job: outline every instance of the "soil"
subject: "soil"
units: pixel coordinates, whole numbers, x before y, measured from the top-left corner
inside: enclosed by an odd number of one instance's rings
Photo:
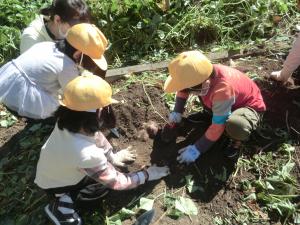
[[[207,225],[214,224],[213,219],[217,216],[225,219],[230,211],[235,212],[241,207],[243,194],[238,185],[238,181],[250,179],[254,177],[250,172],[246,172],[237,177],[237,180],[231,180],[230,176],[236,169],[234,162],[227,160],[223,155],[222,150],[226,145],[226,137],[222,137],[213,147],[210,151],[205,154],[195,164],[188,166],[183,166],[177,163],[176,158],[178,150],[199,138],[210,124],[210,116],[204,114],[202,123],[192,124],[185,120],[177,129],[179,137],[168,144],[161,140],[161,128],[165,125],[169,110],[167,106],[162,100],[162,93],[161,84],[154,86],[148,86],[142,83],[132,84],[126,89],[114,95],[121,103],[113,107],[118,122],[117,127],[120,134],[119,138],[114,137],[107,129],[105,133],[115,149],[123,149],[130,145],[136,150],[138,156],[134,163],[130,164],[124,171],[135,171],[154,163],[161,165],[168,165],[171,170],[171,174],[163,180],[149,183],[131,191],[111,192],[106,200],[110,212],[114,212],[132,202],[140,196],[148,196],[157,197],[154,207],[155,213],[154,221],[160,220],[157,224],[166,225],[174,224],[179,225],[189,224],[194,225]],[[275,82],[264,79],[270,72],[280,68],[280,63],[272,58],[259,57],[234,61],[241,70],[256,72],[258,77],[257,81],[261,88],[268,110],[263,117],[265,121],[271,128],[272,132],[277,129],[289,131],[293,138],[299,142],[300,122],[300,88],[288,89]],[[164,215],[163,199],[162,194],[165,190],[184,196],[190,196],[196,204],[200,215],[190,217],[184,216],[176,220]],[[22,120],[8,129],[0,128],[0,143],[1,147],[0,156],[5,152],[4,148],[11,137],[15,137],[17,133],[25,127],[26,123]],[[143,129],[143,122],[154,121],[158,123],[159,131],[154,138],[139,139],[139,131]],[[189,195],[184,187],[184,177],[189,174],[193,175],[195,182],[204,189]],[[254,149],[268,145],[275,138],[270,134],[263,134],[271,136],[272,140],[258,135],[253,142],[247,144]],[[124,222],[125,225],[130,225],[136,220],[132,218]],[[124,81],[119,81],[115,86],[122,86]],[[216,174],[224,174],[224,179],[220,179]],[[299,180],[299,170],[294,170]],[[259,210],[259,206],[255,205],[251,207]],[[274,141],[274,145],[279,143]]]

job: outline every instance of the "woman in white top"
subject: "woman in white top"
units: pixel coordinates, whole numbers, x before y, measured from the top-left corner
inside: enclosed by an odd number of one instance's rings
[[[52,5],[47,8],[41,9],[41,15],[37,16],[35,20],[31,22],[29,26],[24,30],[21,36],[20,46],[20,50],[21,54],[23,53],[35,44],[40,42],[57,40],[65,38],[67,30],[72,26],[76,24],[90,21],[90,14],[87,4],[82,0],[53,0]]]
[[[57,43],[51,42],[42,42],[35,45],[16,59],[9,62],[0,68],[0,101],[11,110],[15,111],[21,116],[36,119],[44,119],[52,116],[52,114],[57,108],[59,104],[58,99],[59,90],[65,86],[69,81],[75,78],[79,74],[77,65],[83,57],[83,55],[87,55],[100,67],[108,67],[104,59],[103,54],[107,46],[107,40],[100,30],[93,25],[84,23],[73,26],[69,31],[66,39]]]
[[[88,73],[84,73],[67,84],[61,101],[61,105],[55,113],[57,120],[56,126],[48,139],[42,148],[37,166],[36,173],[35,183],[47,193],[50,198],[49,204],[45,207],[45,211],[50,220],[57,225],[82,225],[82,220],[76,212],[76,206],[80,203],[86,202],[87,209],[91,209],[91,203],[102,198],[111,190],[119,190],[117,191],[132,189],[149,181],[157,180],[169,174],[169,169],[167,166],[159,167],[154,165],[140,171],[128,173],[123,173],[117,170],[114,166],[124,166],[124,162],[135,160],[135,154],[127,148],[119,151],[115,153],[112,146],[100,131],[100,128],[102,123],[100,115],[103,108],[115,101],[111,98],[112,92],[110,85],[100,77]]]
[[[293,83],[292,76],[293,72],[300,66],[300,36],[299,34],[295,41],[283,65],[282,70],[278,71],[275,71],[271,73],[270,78],[281,82],[284,84],[290,83],[292,84]]]

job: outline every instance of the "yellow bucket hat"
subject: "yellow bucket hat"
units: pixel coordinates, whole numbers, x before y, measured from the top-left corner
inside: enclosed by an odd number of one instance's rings
[[[84,71],[81,76],[77,77],[68,83],[64,89],[63,95],[61,101],[60,99],[60,104],[72,110],[79,111],[89,111],[97,109],[102,108],[113,103],[117,103],[118,101],[112,98],[112,90],[110,85],[106,81],[99,77],[87,71]]]
[[[104,56],[104,53],[107,47],[108,43],[107,39],[104,35],[95,25],[86,23],[81,23],[71,27],[68,31],[66,38],[66,39],[70,45],[71,45],[76,49],[80,51],[84,54],[90,57],[96,64],[99,68],[103,70],[107,70],[107,64],[106,60]]]
[[[175,92],[201,84],[204,81],[209,78],[213,70],[213,66],[209,59],[200,52],[198,51],[187,51],[180,54],[174,59],[169,63],[168,68],[170,74],[164,84],[164,91],[167,93]]]

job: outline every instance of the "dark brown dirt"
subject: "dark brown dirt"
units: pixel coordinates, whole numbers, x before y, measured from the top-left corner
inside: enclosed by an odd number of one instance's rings
[[[184,121],[178,129],[179,138],[168,143],[164,143],[160,137],[160,129],[155,139],[138,140],[139,131],[143,129],[143,123],[151,120],[157,122],[159,129],[163,127],[168,116],[169,110],[163,101],[161,86],[150,86],[140,83],[130,85],[127,89],[116,94],[115,98],[121,101],[121,104],[114,106],[114,110],[117,117],[118,127],[121,137],[117,138],[105,131],[109,140],[116,149],[121,149],[131,145],[136,149],[138,156],[135,162],[128,166],[127,171],[135,171],[153,163],[160,165],[168,165],[171,170],[171,175],[160,181],[152,182],[131,191],[113,192],[109,195],[106,201],[111,212],[126,206],[139,197],[149,195],[154,198],[160,196],[156,199],[154,207],[156,211],[154,222],[162,216],[158,224],[167,225],[171,224],[182,225],[186,224],[197,225],[211,225],[215,217],[227,218],[230,211],[236,212],[241,207],[243,195],[237,184],[241,180],[255,177],[249,171],[239,175],[235,182],[229,178],[235,169],[235,165],[223,157],[222,150],[226,144],[226,138],[222,137],[213,147],[210,151],[205,154],[195,164],[188,166],[179,165],[176,161],[177,151],[181,148],[193,142],[203,134],[210,123],[209,115],[203,115],[203,122],[197,125]],[[274,135],[274,129],[283,129],[299,142],[300,122],[300,108],[297,104],[300,100],[300,89],[288,89],[275,82],[267,81],[263,78],[272,71],[280,68],[279,62],[263,57],[236,61],[236,66],[247,71],[256,72],[259,76],[257,81],[261,87],[268,109],[264,118],[265,122],[273,128],[268,134],[272,140],[257,136],[252,143],[246,143],[253,149],[264,146],[275,139],[281,139]],[[190,196],[197,204],[199,215],[190,217],[182,217],[178,220],[174,220],[164,215],[163,200],[162,194],[165,190],[179,195]],[[9,128],[0,128],[0,146],[5,147],[10,138],[23,129],[26,124],[22,121]],[[204,190],[189,195],[184,187],[184,177],[189,174],[193,175],[197,185],[201,186]],[[124,221],[125,225],[131,225],[133,220]],[[299,181],[299,170],[294,169]],[[254,204],[249,206],[256,210],[258,206]],[[123,86],[122,80],[116,86]],[[224,174],[224,178],[220,180],[220,174]]]
[[[0,128],[0,146],[7,142],[10,138],[16,134],[25,127],[25,124],[23,120],[18,120],[17,123],[12,126],[8,128]],[[0,111],[4,111],[6,110],[1,104],[0,107]]]
[[[153,111],[157,111],[166,118],[169,111],[167,107],[162,100],[162,92],[160,87],[156,87],[146,86],[146,90],[150,97],[155,109],[153,109],[143,89],[143,84],[134,84],[127,90],[117,94],[116,98],[120,100],[127,99],[124,104],[117,106],[116,111],[119,121],[119,126],[122,136],[120,139],[112,139],[111,141],[116,147],[123,148],[130,144],[134,146],[138,153],[138,158],[128,169],[131,171],[139,169],[145,165],[150,165],[150,163],[156,163],[160,165],[169,165],[171,169],[171,175],[159,182],[141,187],[134,191],[130,191],[123,195],[121,199],[114,196],[109,201],[113,209],[117,205],[125,205],[138,195],[146,195],[150,193],[153,198],[163,193],[166,185],[168,191],[179,190],[180,194],[189,195],[182,187],[184,186],[184,177],[189,174],[193,175],[196,183],[203,187],[203,192],[190,195],[196,203],[199,211],[199,216],[192,217],[192,221],[187,217],[183,217],[178,220],[174,220],[165,215],[158,224],[213,224],[214,217],[218,216],[225,219],[229,211],[237,211],[241,206],[242,198],[242,194],[234,182],[228,180],[231,173],[234,172],[235,167],[233,163],[228,161],[223,157],[222,150],[226,143],[226,137],[222,138],[209,152],[202,156],[195,165],[187,166],[179,165],[176,161],[177,151],[181,148],[191,143],[201,136],[209,125],[210,121],[210,117],[204,115],[202,123],[196,126],[185,121],[178,130],[180,136],[177,140],[167,144],[162,141],[160,137],[160,130],[154,140],[150,139],[143,141],[137,139],[138,131],[142,129],[142,123],[151,120],[158,122],[161,129],[164,125],[165,121]],[[263,95],[268,108],[264,118],[267,123],[274,129],[282,129],[287,130],[286,119],[286,113],[288,110],[288,124],[296,130],[300,131],[299,113],[300,108],[292,102],[299,98],[300,90],[283,88],[279,83],[265,80],[264,77],[274,70],[279,69],[278,62],[262,57],[236,62],[237,65],[246,72],[251,71],[256,72],[260,79],[256,81],[262,89]],[[271,141],[257,136],[253,143],[248,143],[253,150],[264,146]],[[161,196],[155,203],[156,216],[154,221],[161,217],[165,211],[163,207],[163,200]],[[244,173],[238,177],[238,180],[249,179],[255,177],[250,173]],[[220,181],[216,178],[216,174],[220,174],[225,171],[226,175],[225,180]],[[248,203],[250,208],[259,209],[258,205]],[[297,139],[297,134],[290,129],[290,134]],[[126,221],[125,224],[131,224],[133,221]],[[299,173],[295,170],[298,178]]]

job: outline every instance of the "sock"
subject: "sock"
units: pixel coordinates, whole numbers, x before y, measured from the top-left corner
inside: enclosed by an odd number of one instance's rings
[[[73,208],[60,207],[59,205],[58,209],[61,213],[66,214],[73,214],[75,212]],[[72,199],[66,194],[62,195],[59,199],[59,202],[73,203]]]

